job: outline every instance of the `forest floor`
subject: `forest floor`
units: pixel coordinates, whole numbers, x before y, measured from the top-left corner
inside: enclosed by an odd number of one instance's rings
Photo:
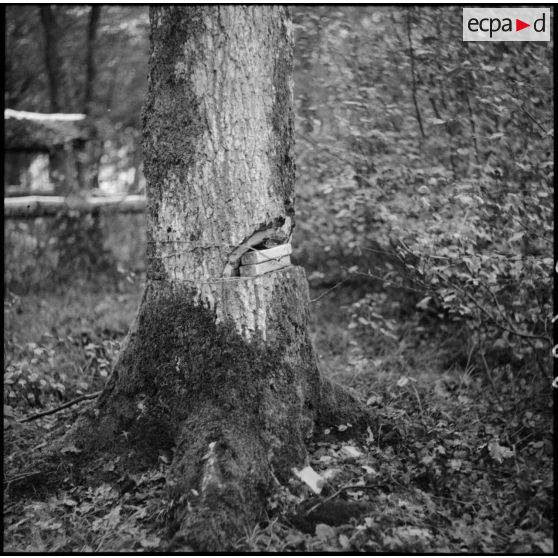
[[[553,553],[552,403],[549,389],[536,373],[504,374],[476,368],[471,361],[451,360],[452,347],[467,340],[442,338],[435,328],[421,328],[401,320],[396,329],[372,329],[355,315],[360,295],[356,290],[340,286],[312,303],[313,334],[323,373],[357,390],[377,417],[377,425],[364,436],[351,436],[351,425],[338,424],[336,432],[325,432],[310,445],[310,466],[328,481],[318,496],[296,477],[269,500],[269,518],[237,542],[238,552],[321,551],[423,553]],[[139,280],[111,292],[80,286],[71,287],[63,294],[34,294],[5,297],[4,486],[4,552],[68,552],[155,551],[164,549],[164,480],[169,458],[161,455],[158,469],[128,478],[124,485],[72,486],[70,482],[48,491],[21,490],[23,470],[29,475],[28,455],[47,441],[49,433],[63,425],[70,426],[80,408],[91,403],[88,399],[63,411],[21,424],[17,419],[101,389],[140,300]],[[62,451],[80,451],[70,446]]]

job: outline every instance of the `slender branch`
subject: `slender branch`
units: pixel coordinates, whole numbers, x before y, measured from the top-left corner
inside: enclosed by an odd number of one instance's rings
[[[545,135],[548,135],[548,131],[528,112],[525,108],[524,104],[522,104],[521,106],[520,104],[520,109],[535,123]]]
[[[417,121],[418,123],[422,138],[426,137],[423,126],[422,119],[417,99],[417,89],[415,73],[415,65],[413,48],[411,34],[410,9],[411,8],[407,8],[406,18],[407,36],[409,48],[410,63],[411,67],[412,87],[412,96],[416,114]]]
[[[16,475],[15,476],[4,479],[3,483],[7,485],[11,484],[10,483],[30,477],[39,475],[43,473],[43,471],[33,471],[31,472],[27,472]]]
[[[532,340],[536,339],[543,340],[551,344],[551,340],[547,336],[527,333],[517,330],[509,318],[503,311],[495,295],[488,286],[481,282],[480,283],[489,293],[493,299],[500,316],[505,320],[507,326],[502,324],[468,292],[451,281],[438,272],[434,272],[439,279],[452,288],[457,290],[469,298],[483,314],[487,316],[495,326],[502,330],[523,338]],[[400,246],[411,256],[416,257],[414,253],[399,239]],[[431,290],[427,286],[425,290]]]
[[[25,417],[17,422],[23,423],[35,420],[41,417],[53,414],[71,406],[80,402],[84,400],[88,400],[93,399],[97,397],[102,393],[100,391],[89,394],[85,394],[58,407]]]
[[[311,303],[319,301],[322,298],[327,294],[335,289],[342,284],[348,280],[348,278],[340,281],[330,288],[321,293],[318,297],[314,299],[310,299]]]
[[[451,282],[437,271],[436,276],[452,288],[457,290],[469,298],[491,321],[495,326],[504,331],[506,331],[520,337],[527,339],[540,339],[549,342],[547,337],[540,335],[531,334],[519,331],[514,328],[507,327],[498,322],[498,320],[489,312],[469,293],[457,285]]]
[[[480,157],[479,148],[477,140],[477,130],[469,93],[471,86],[471,72],[469,71],[463,79],[463,87],[465,102],[467,106],[469,123],[471,130],[471,136],[475,157],[475,161],[477,166],[476,171],[477,177],[480,171]],[[468,43],[464,43],[465,48]],[[466,47],[464,52],[467,52]]]
[[[523,333],[516,330],[514,325],[509,318],[503,311],[499,302],[495,294],[487,285],[482,282],[479,283],[485,288],[491,296],[494,302],[499,314],[506,322],[511,329],[511,332],[521,337],[528,339],[542,339],[550,343],[550,339],[545,336],[533,334]]]
[[[467,86],[465,92],[466,104],[467,104],[469,120],[472,134],[472,138],[475,155],[475,159],[477,166],[477,173],[478,175],[480,164],[480,157],[478,144],[477,139],[476,126],[468,89],[469,89]]]
[[[94,48],[98,25],[101,9],[101,5],[92,5],[90,11],[87,36],[86,51],[86,62],[85,83],[83,105],[83,110],[85,114],[90,114],[91,110],[91,105],[93,97],[93,89],[95,80],[96,70],[94,55]]]
[[[501,399],[500,394],[496,386],[489,367],[485,357],[484,351],[481,351],[480,354],[485,370],[488,379],[493,389],[494,393],[500,404],[502,403]]]
[[[404,289],[422,294],[429,289],[423,286],[423,288],[419,289],[406,285],[397,283],[386,278],[372,273],[369,270],[367,273],[361,272],[353,272],[353,275],[357,275],[382,281],[386,285]]]
[[[58,71],[60,71],[60,65],[58,53],[58,28],[52,5],[41,5],[39,7],[41,22],[43,29],[45,43],[44,54],[44,62],[48,79],[49,88],[50,106],[51,111],[55,113],[60,111],[58,80]]]
[[[313,506],[306,511],[305,515],[308,515],[319,507],[335,498],[337,496],[342,492],[346,490],[355,489],[370,489],[377,488],[377,485],[356,485],[352,484],[350,485],[346,485],[342,487],[326,498]]]

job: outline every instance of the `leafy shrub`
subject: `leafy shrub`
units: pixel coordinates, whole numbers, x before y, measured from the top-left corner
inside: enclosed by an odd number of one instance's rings
[[[467,343],[458,343],[464,348],[472,343],[483,366],[485,356],[491,366],[510,362],[515,369],[537,365],[543,378],[549,378],[550,323],[551,319],[553,135],[552,106],[552,44],[462,43],[461,16],[459,7],[407,9],[376,7],[340,7],[333,11],[302,7],[297,13],[298,51],[295,81],[297,85],[298,168],[300,186],[298,230],[299,257],[314,270],[310,277],[358,278],[402,301],[410,316],[415,310],[435,328],[467,328]],[[370,313],[382,312],[376,301],[365,299],[352,309],[361,323],[368,320],[371,328],[379,327],[380,320],[369,320]]]

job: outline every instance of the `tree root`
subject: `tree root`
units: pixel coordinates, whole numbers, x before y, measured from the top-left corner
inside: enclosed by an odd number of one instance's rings
[[[316,424],[320,427],[325,428],[342,424],[350,424],[357,431],[363,431],[374,423],[374,418],[371,412],[359,398],[358,394],[354,390],[340,385],[333,381],[323,377],[320,380],[320,393],[319,404],[317,411]]]
[[[170,535],[199,551],[231,549],[241,536],[262,517],[276,478],[281,484],[291,477],[293,468],[307,464],[306,440],[320,428],[351,423],[351,433],[372,423],[372,416],[354,393],[320,376],[307,328],[308,308],[299,301],[307,299],[306,282],[302,269],[292,267],[245,281],[227,282],[197,288],[188,283],[149,282],[137,316],[119,356],[112,376],[94,409],[85,412],[66,438],[82,452],[74,458],[86,478],[97,475],[92,462],[107,453],[121,458],[118,463],[123,472],[155,466],[160,452],[175,451],[167,481],[169,508],[167,516]],[[239,322],[254,327],[247,334]]]

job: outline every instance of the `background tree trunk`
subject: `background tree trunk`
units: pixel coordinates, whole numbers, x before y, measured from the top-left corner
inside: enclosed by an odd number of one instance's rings
[[[45,42],[44,58],[48,79],[50,106],[51,112],[55,113],[60,112],[59,94],[58,71],[60,64],[57,42],[58,38],[58,31],[55,16],[50,5],[43,4],[39,6],[41,21],[43,27]]]
[[[156,462],[159,451],[175,450],[169,484],[171,530],[199,550],[224,550],[260,517],[274,480],[285,481],[306,459],[305,439],[313,433],[316,424],[363,423],[368,417],[352,396],[320,378],[308,331],[308,294],[304,270],[293,266],[254,277],[238,277],[239,256],[249,248],[289,241],[294,217],[294,184],[292,102],[292,34],[284,6],[192,6],[151,7],[152,44],[148,95],[143,114],[148,206],[148,282],[136,319],[91,423],[94,432],[77,437],[84,446],[118,452],[127,467]]]
[[[50,108],[52,114],[61,112],[59,81],[59,73],[61,69],[61,62],[58,47],[58,27],[52,6],[48,5],[39,5],[41,23],[43,28],[45,45],[44,52],[44,59],[48,81]],[[49,156],[49,168],[50,180],[55,186],[56,194],[68,195],[75,187],[76,175],[74,165],[75,161],[70,145],[61,145],[53,149]]]
[[[93,97],[93,89],[95,80],[96,70],[94,55],[94,50],[99,18],[100,18],[101,6],[97,5],[92,5],[90,11],[88,26],[86,49],[86,69],[84,95],[83,106],[83,112],[86,114],[90,114],[91,110],[91,104]]]
[[[101,12],[101,5],[91,5],[87,31],[85,82],[83,97],[83,113],[89,116],[90,137],[84,150],[78,153],[78,163],[79,181],[82,188],[86,190],[96,189],[99,185],[99,169],[102,152],[101,142],[92,115],[94,108],[94,87],[96,79],[95,46],[96,38]]]

